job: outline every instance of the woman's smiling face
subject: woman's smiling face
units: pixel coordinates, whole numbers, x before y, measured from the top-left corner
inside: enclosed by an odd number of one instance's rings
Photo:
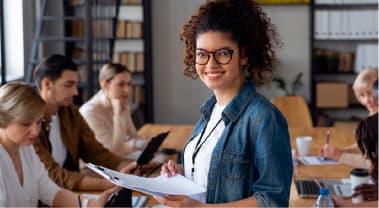
[[[245,75],[241,66],[247,64],[247,58],[242,58],[240,52],[241,51],[236,42],[232,40],[230,34],[218,31],[209,31],[198,35],[196,42],[196,70],[199,77],[206,86],[212,90],[221,91],[239,90],[239,88],[245,79]],[[206,59],[206,55],[210,59],[204,64],[198,64],[200,59]],[[231,58],[229,62],[225,61],[230,54]],[[216,55],[218,58],[214,59]]]

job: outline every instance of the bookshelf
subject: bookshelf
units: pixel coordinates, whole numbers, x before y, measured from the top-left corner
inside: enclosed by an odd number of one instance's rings
[[[122,0],[121,2],[116,31],[115,45],[113,53],[113,62],[120,63],[127,66],[132,73],[132,81],[133,87],[131,99],[132,113],[136,126],[138,127],[147,122],[153,122],[153,115],[152,68],[151,17],[151,0]]]
[[[352,85],[357,74],[362,70],[369,67],[377,67],[378,27],[378,4],[376,0],[362,0],[358,1],[350,0],[312,0],[310,4],[311,34],[311,86],[312,101],[311,106],[314,113],[314,119],[321,115],[329,117],[334,121],[353,120],[358,120],[363,118],[368,115],[365,109],[356,99],[352,90]],[[363,53],[367,58],[363,59]]]

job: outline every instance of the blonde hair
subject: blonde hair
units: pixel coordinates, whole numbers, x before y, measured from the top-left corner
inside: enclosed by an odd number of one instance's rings
[[[125,66],[120,64],[112,63],[108,64],[105,64],[101,69],[99,75],[99,82],[103,88],[103,86],[104,82],[108,82],[112,80],[116,75],[124,72],[131,73],[129,69]]]
[[[39,95],[31,86],[26,83],[22,82],[12,82],[4,85],[0,87],[0,127],[6,127],[9,123],[14,122],[29,122],[35,119],[39,116],[44,114],[46,106],[45,102]]]
[[[357,92],[360,91],[365,91],[372,90],[374,82],[378,79],[378,68],[369,68],[360,72],[356,78],[354,82],[352,87],[357,97]]]

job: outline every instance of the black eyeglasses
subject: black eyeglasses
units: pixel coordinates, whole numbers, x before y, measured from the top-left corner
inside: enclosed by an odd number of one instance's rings
[[[224,65],[229,64],[232,59],[233,52],[235,52],[231,49],[223,48],[219,49],[218,49],[212,52],[201,49],[197,49],[196,52],[196,56],[195,63],[201,65],[205,65],[208,63],[210,56],[210,54],[212,54],[214,58],[216,63],[219,64]]]

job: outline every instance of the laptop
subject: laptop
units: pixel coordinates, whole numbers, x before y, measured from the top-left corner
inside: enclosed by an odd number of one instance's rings
[[[320,186],[329,189],[330,194],[339,196],[344,198],[348,198],[352,196],[351,187],[348,179],[295,179],[296,191],[297,189],[298,195],[302,198],[317,198],[319,195],[320,190]]]

